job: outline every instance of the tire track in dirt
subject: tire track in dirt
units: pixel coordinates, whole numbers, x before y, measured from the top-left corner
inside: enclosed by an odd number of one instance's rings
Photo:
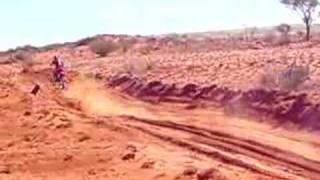
[[[285,175],[280,175],[276,173],[262,169],[253,164],[251,164],[230,156],[227,156],[219,151],[216,151],[212,149],[206,149],[196,144],[185,141],[169,136],[164,135],[161,133],[157,133],[154,131],[148,130],[148,129],[137,126],[131,125],[127,126],[137,130],[138,130],[144,133],[152,136],[175,145],[186,149],[195,152],[209,157],[227,164],[237,166],[251,171],[255,173],[260,174],[267,176],[271,178],[281,179],[285,179],[289,180],[293,179],[293,177],[283,176]]]
[[[224,163],[247,169],[253,172],[278,179],[317,179],[320,174],[320,162],[313,161],[293,153],[270,146],[265,145],[257,142],[239,138],[226,133],[206,129],[190,125],[180,124],[169,121],[160,117],[161,121],[157,121],[157,116],[151,116],[149,111],[145,111],[144,106],[127,100],[119,99],[113,94],[103,93],[103,89],[99,90],[99,86],[94,89],[89,89],[93,92],[88,93],[88,90],[80,91],[86,83],[81,82],[81,85],[75,89],[81,93],[75,93],[71,90],[71,97],[80,100],[83,108],[90,107],[92,113],[97,115],[118,117],[126,123],[122,124],[130,127],[180,147],[205,155],[211,158],[219,160]],[[89,98],[83,100],[81,96],[85,93],[87,96],[90,94]],[[185,136],[193,136],[193,138],[181,138]],[[172,136],[172,133],[180,133],[176,136]],[[101,103],[105,101],[109,103]],[[96,102],[100,102],[97,106]],[[268,168],[269,164],[272,168]]]
[[[286,177],[279,176],[279,174],[262,169],[253,164],[248,163],[241,160],[226,156],[225,154],[212,151],[212,148],[220,150],[229,154],[238,154],[242,156],[261,161],[266,164],[270,164],[280,169],[282,168],[284,173],[307,178],[316,179],[320,174],[320,163],[303,157],[296,154],[278,149],[278,148],[269,146],[252,141],[243,139],[219,132],[217,132],[198,127],[179,124],[168,121],[158,121],[135,118],[136,117],[124,117],[130,121],[127,125],[134,128],[161,139],[174,144],[202,154],[209,155],[228,163],[231,164],[249,169],[254,172],[260,173],[266,175],[279,178],[286,179]],[[192,135],[193,137],[183,141],[177,137],[168,136],[168,130],[175,131],[186,134]],[[203,145],[211,147],[209,151],[199,147]],[[150,131],[150,126],[159,128],[160,127],[162,131],[158,131],[153,128]],[[148,125],[148,129],[144,127]]]

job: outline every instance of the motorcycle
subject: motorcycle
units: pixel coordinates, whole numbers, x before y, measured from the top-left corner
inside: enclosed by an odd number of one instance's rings
[[[59,89],[65,89],[66,87],[66,85],[65,74],[63,70],[55,70],[53,73],[53,77],[55,86],[58,86]]]

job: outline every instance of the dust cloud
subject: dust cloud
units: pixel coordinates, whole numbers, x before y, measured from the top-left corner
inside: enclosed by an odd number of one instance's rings
[[[96,115],[105,116],[118,116],[122,115],[149,118],[155,118],[154,114],[148,110],[140,106],[138,106],[131,101],[127,99],[122,98],[110,92],[102,83],[90,78],[82,77],[75,80],[71,83],[66,91],[65,90],[64,96],[79,102],[82,109],[88,113]]]

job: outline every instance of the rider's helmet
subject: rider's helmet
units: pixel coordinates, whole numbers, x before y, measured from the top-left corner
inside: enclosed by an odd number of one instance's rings
[[[53,60],[52,65],[53,63],[56,67],[57,68],[63,68],[64,64],[61,58],[56,55],[53,57]]]
[[[58,65],[58,58],[59,57],[55,56],[53,58],[53,62],[52,60],[51,65],[59,66]]]

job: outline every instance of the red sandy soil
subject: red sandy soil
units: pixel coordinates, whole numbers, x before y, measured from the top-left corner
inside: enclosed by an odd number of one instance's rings
[[[122,66],[125,58],[130,58],[130,61],[145,59],[153,62],[153,68],[147,72],[140,75],[142,79],[181,83],[194,82],[198,84],[213,82],[227,87],[243,89],[256,87],[259,75],[264,68],[277,64],[282,67],[288,66],[297,54],[302,56],[297,60],[298,64],[310,63],[313,72],[311,81],[304,86],[310,86],[309,95],[311,99],[317,100],[317,93],[313,88],[317,87],[318,69],[320,55],[318,46],[294,48],[283,47],[253,50],[214,51],[206,52],[154,53],[147,55],[128,54],[96,59],[90,54],[91,59],[81,58],[69,62],[69,67],[74,73],[69,75],[68,90],[61,91],[54,88],[49,80],[50,72],[46,69],[49,58],[53,54],[38,54],[39,63],[29,72],[23,72],[19,64],[0,65],[0,180],[83,179],[114,179],[124,180],[157,179],[161,180],[178,179],[196,179],[200,180],[213,179],[314,179],[318,179],[320,174],[320,144],[319,135],[305,130],[286,129],[246,118],[233,117],[225,114],[221,109],[210,107],[198,108],[186,111],[185,104],[177,104],[166,103],[152,104],[135,99],[106,86],[104,82],[89,78],[88,73],[101,74],[105,77],[115,74]],[[33,97],[30,92],[36,82],[41,86],[40,93]],[[284,53],[288,58],[279,59]]]

